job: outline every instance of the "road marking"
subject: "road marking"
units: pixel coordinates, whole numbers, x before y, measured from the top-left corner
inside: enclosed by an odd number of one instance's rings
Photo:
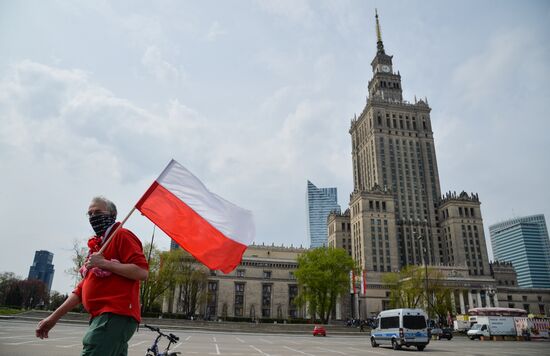
[[[336,354],[346,355],[346,353],[334,350],[333,350],[326,348],[316,347],[322,351],[326,351],[324,350],[331,352],[338,353]]]
[[[287,346],[285,346],[283,347],[294,352],[297,352],[301,354],[312,356],[314,356],[314,355],[304,352],[303,352],[299,350],[294,349]]]
[[[50,342],[59,340],[68,339],[74,339],[79,337],[72,336],[68,336],[68,337],[49,338],[45,339],[45,341]]]
[[[216,354],[219,355],[220,353],[219,348],[217,344],[215,344],[216,350]]]
[[[18,342],[12,343],[4,343],[4,345],[20,345],[36,342],[41,341],[39,340],[31,340],[29,341]]]
[[[80,342],[79,344],[63,345],[64,346],[58,345],[56,345],[56,347],[61,348],[70,348],[78,346],[82,346],[82,345]]]
[[[179,342],[181,343],[176,344],[173,349],[176,349],[177,348],[183,344],[183,342]]]
[[[263,355],[270,356],[270,355],[257,348],[252,345],[249,345],[251,348],[257,351],[261,354]]]
[[[23,334],[25,335],[8,336],[1,336],[0,339],[4,339],[21,338],[26,338],[30,335],[26,334]]]
[[[244,343],[245,341],[237,337],[236,338],[239,342]]]
[[[184,340],[187,341],[191,338],[191,335],[189,336]]]
[[[260,340],[270,344],[273,344],[273,342],[266,339],[258,339]]]
[[[129,347],[134,347],[142,344],[148,342],[146,341],[143,341],[139,342],[129,345]]]

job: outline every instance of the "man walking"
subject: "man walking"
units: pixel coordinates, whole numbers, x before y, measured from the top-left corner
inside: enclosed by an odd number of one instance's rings
[[[81,270],[82,280],[64,303],[49,316],[38,323],[36,331],[36,336],[42,339],[47,338],[49,332],[62,316],[81,303],[91,316],[90,325],[83,339],[83,348],[81,356],[127,356],[128,342],[134,333],[141,319],[139,296],[140,281],[145,280],[148,276],[148,267],[140,240],[129,230],[122,228],[116,229],[120,223],[115,223],[117,212],[115,204],[103,197],[94,197],[88,209],[88,215],[90,223],[96,235],[88,241],[89,253],[87,261]],[[102,253],[97,253],[102,245],[115,230],[117,230],[111,241]]]

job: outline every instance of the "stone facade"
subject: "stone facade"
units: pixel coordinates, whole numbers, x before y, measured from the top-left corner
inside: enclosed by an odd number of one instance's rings
[[[298,285],[293,273],[297,267],[297,258],[299,254],[305,252],[304,248],[255,245],[251,245],[247,249],[239,266],[232,273],[224,274],[218,271],[211,271],[208,279],[206,303],[201,307],[200,316],[206,319],[215,320],[219,318],[240,318],[254,320],[262,318],[267,319],[284,319],[301,318],[305,316],[304,311],[293,304],[293,298],[298,294]],[[167,300],[162,310],[166,312],[170,310]],[[171,301],[176,307],[177,301]],[[176,313],[178,308],[172,308]],[[197,269],[201,267],[197,263]]]
[[[328,238],[328,247],[337,248],[342,248],[347,251],[350,256],[352,256],[352,244],[351,235],[350,218],[349,220],[350,213],[348,208],[344,213],[341,214],[337,212],[331,212],[327,218]]]
[[[495,261],[490,264],[491,274],[495,280],[499,288],[514,287],[518,287],[517,279],[517,275],[513,266],[511,262],[503,262]]]
[[[369,81],[367,103],[360,116],[352,119],[350,131],[352,142],[354,189],[350,198],[350,204],[353,246],[358,248],[352,254],[362,267],[370,271],[395,271],[406,265],[420,265],[426,263],[433,265],[451,265],[468,266],[472,275],[490,275],[478,195],[451,195],[441,198],[439,176],[429,106],[426,99],[410,103],[402,99],[401,74],[393,70],[393,56],[386,55],[381,37],[378,37],[377,52],[371,64],[374,77]],[[464,244],[461,228],[478,229]],[[476,215],[458,215],[464,208]],[[475,253],[470,251],[470,247],[474,247]]]
[[[439,208],[441,232],[440,240],[439,244],[442,251],[443,260],[450,265],[467,266],[470,275],[490,275],[490,271],[482,218],[481,216],[480,203],[476,195],[463,192],[459,195],[451,193],[446,194],[440,202]]]

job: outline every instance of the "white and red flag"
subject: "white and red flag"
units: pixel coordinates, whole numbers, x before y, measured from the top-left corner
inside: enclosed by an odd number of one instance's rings
[[[240,263],[243,254],[247,247],[254,240],[255,229],[251,212],[239,207],[208,190],[202,182],[189,171],[175,160],[172,160],[135,206],[138,210],[199,261],[212,270],[220,270],[225,273],[231,272]]]

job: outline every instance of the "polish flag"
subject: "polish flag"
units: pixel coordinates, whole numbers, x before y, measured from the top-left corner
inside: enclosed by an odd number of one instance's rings
[[[355,294],[356,294],[357,290],[356,291],[355,274],[353,270],[351,270],[350,273],[350,293]]]
[[[254,239],[255,229],[251,212],[241,208],[209,191],[199,179],[175,160],[171,160],[169,164],[137,203],[136,208],[182,247],[211,270],[220,270],[225,273],[229,273],[238,266],[247,247]]]

